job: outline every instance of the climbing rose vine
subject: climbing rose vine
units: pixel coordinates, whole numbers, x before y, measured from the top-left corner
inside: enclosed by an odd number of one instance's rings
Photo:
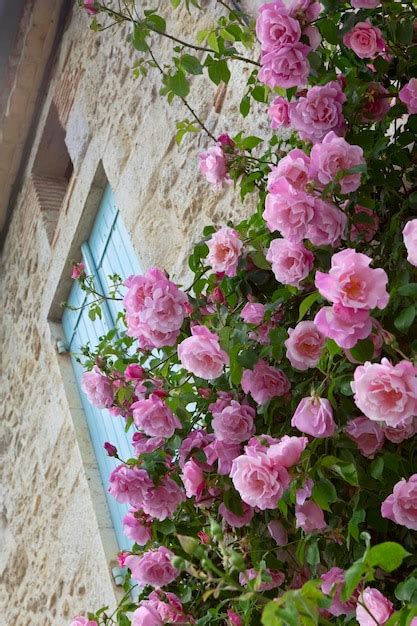
[[[257,212],[241,223],[207,226],[188,260],[193,279],[189,288],[177,285],[163,268],[151,268],[143,275],[126,277],[113,290],[124,298],[120,327],[104,336],[97,347],[85,346],[83,389],[92,404],[106,410],[103,419],[122,419],[132,442],[132,458],[120,458],[115,442],[102,442],[115,463],[108,487],[112,497],[131,508],[122,523],[132,548],[117,557],[125,573],[125,596],[114,611],[107,607],[75,618],[71,626],[107,624],[150,626],[169,624],[289,625],[340,624],[417,626],[417,464],[417,332],[416,328],[417,262],[417,7],[413,0],[322,0],[279,0],[261,5],[255,25],[246,15],[221,1],[223,14],[213,28],[197,34],[197,44],[184,42],[167,31],[166,20],[151,9],[139,17],[130,3],[80,2],[91,16],[94,31],[106,27],[106,20],[132,23],[131,43],[143,55],[134,66],[136,76],[159,71],[162,96],[181,99],[192,118],[177,123],[177,141],[201,128],[209,137],[208,145],[195,161],[201,175],[218,190],[233,185],[243,198],[250,193],[257,201]],[[272,129],[267,138],[239,134],[214,137],[187,102],[193,75],[206,73],[215,84],[230,81],[229,64],[252,67],[239,109],[246,117],[254,100],[261,104]],[[72,277],[96,297],[90,315],[100,315],[100,296],[82,264],[75,264]],[[158,62],[155,42],[162,36],[175,41],[172,65]],[[183,0],[189,11],[198,11],[197,2]]]

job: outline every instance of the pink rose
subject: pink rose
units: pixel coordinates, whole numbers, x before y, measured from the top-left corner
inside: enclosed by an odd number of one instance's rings
[[[243,623],[240,617],[233,610],[229,609],[228,608],[227,613],[227,614],[230,626],[243,626]]]
[[[288,541],[288,535],[286,530],[282,523],[278,520],[274,519],[274,520],[270,521],[267,527],[269,533],[274,540],[278,546],[282,547],[287,545]]]
[[[184,485],[187,497],[190,498],[194,496],[200,496],[205,486],[205,478],[200,464],[193,459],[189,459],[184,465],[182,469],[181,479]]]
[[[144,600],[140,605],[132,614],[132,626],[163,626],[163,622],[155,606],[148,602]]]
[[[372,331],[372,319],[367,310],[350,308],[335,303],[332,307],[327,306],[322,308],[316,315],[314,319],[314,323],[322,334],[326,337],[330,337],[341,347],[347,349],[354,347],[359,340],[366,339]]]
[[[79,280],[78,279],[85,274],[85,264],[81,262],[82,263],[77,263],[73,264],[71,278],[75,280]]]
[[[268,229],[272,232],[276,231],[280,232],[283,237],[295,243],[301,242],[307,235],[307,230],[308,226],[315,216],[315,198],[301,190],[296,188],[290,184],[286,178],[281,177],[273,182],[274,188],[274,193],[269,193],[266,198],[263,217],[267,224]]]
[[[296,494],[296,504],[299,505],[303,505],[306,501],[311,496],[314,483],[311,479],[308,479],[301,488],[297,489]]]
[[[185,463],[191,455],[194,450],[197,451],[205,448],[214,438],[212,434],[208,434],[206,430],[202,429],[198,429],[190,432],[183,440],[180,447],[179,464],[182,469]]]
[[[262,50],[267,51],[278,51],[284,46],[290,45],[300,41],[301,33],[301,28],[298,20],[291,18],[285,6],[282,2],[273,2],[263,4],[259,9],[259,13],[256,24],[256,35],[261,44]]]
[[[354,373],[354,380],[351,384],[355,403],[365,416],[374,421],[383,421],[386,425],[396,427],[409,420],[409,418],[417,414],[417,386],[416,369],[412,363],[404,360],[394,366],[384,357],[380,364],[367,362],[363,365],[357,367]]]
[[[268,176],[268,191],[273,194],[281,194],[281,189],[280,181],[281,177],[285,178],[290,185],[297,189],[304,189],[308,180],[310,164],[310,158],[301,150],[296,148],[288,152],[288,154],[279,161],[277,166],[272,169]]]
[[[335,431],[336,425],[333,419],[333,411],[330,402],[326,399],[314,396],[303,398],[298,405],[291,421],[291,425],[302,432],[317,438],[323,438],[332,436]]]
[[[130,276],[124,283],[128,290],[123,300],[126,311],[127,334],[138,339],[139,345],[144,349],[157,348],[175,344],[187,310],[188,299],[186,295],[157,268],[151,268],[145,275]]]
[[[379,226],[379,219],[377,213],[373,209],[359,205],[355,205],[354,210],[354,222],[351,227],[351,231],[350,235],[352,240],[370,242],[374,238]],[[358,221],[355,221],[355,216],[358,216]],[[366,221],[361,219],[363,215]]]
[[[260,359],[252,370],[244,370],[241,383],[242,389],[246,394],[250,394],[257,404],[264,404],[275,397],[285,395],[290,389],[290,384],[286,376],[280,369],[272,367],[265,360]]]
[[[84,0],[83,5],[83,7],[89,15],[94,15],[98,13],[98,9],[96,7],[96,1],[94,0]]]
[[[374,626],[377,624],[381,626],[385,624],[389,619],[393,612],[393,604],[382,594],[376,588],[366,587],[359,596],[358,603],[356,609],[356,616],[359,626]]]
[[[296,528],[301,528],[306,533],[311,533],[315,531],[322,530],[327,526],[322,509],[317,504],[311,500],[307,500],[302,504],[296,504],[295,508],[296,524]]]
[[[308,444],[308,439],[305,437],[300,437],[284,435],[280,440],[273,444],[272,442],[266,453],[273,465],[281,466],[287,468],[291,467],[299,462],[302,453]]]
[[[413,265],[417,267],[417,218],[412,220],[408,221],[403,230],[403,235],[404,243],[406,247],[408,256],[407,257],[408,262]]]
[[[105,375],[101,374],[100,370],[95,366],[93,370],[83,373],[81,387],[84,392],[87,396],[88,400],[92,405],[102,409],[103,408],[110,407],[113,403],[113,394],[111,382]]]
[[[376,57],[385,50],[385,42],[379,28],[373,26],[369,20],[356,23],[352,30],[345,34],[343,38],[344,45],[353,50],[353,51],[360,59],[370,58],[372,59]]]
[[[145,552],[141,556],[131,555],[125,558],[126,565],[131,571],[132,577],[143,586],[148,585],[158,588],[169,584],[179,576],[179,571],[171,564],[171,560],[174,555],[172,552],[163,546],[160,546],[157,550]]]
[[[411,78],[407,84],[400,90],[399,95],[400,100],[406,105],[409,114],[417,114],[417,78]]]
[[[220,145],[210,146],[206,151],[199,154],[199,167],[200,171],[205,177],[207,181],[219,187],[232,184],[232,181],[228,173],[227,163],[225,153]]]
[[[293,16],[302,21],[309,22],[315,21],[320,14],[322,9],[321,3],[316,0],[290,0],[287,4],[290,15]]]
[[[417,422],[416,418],[412,418],[410,421],[406,421],[400,424],[396,427],[389,426],[385,426],[383,430],[385,437],[391,442],[397,444],[401,443],[406,440],[414,436],[417,432]]]
[[[146,493],[153,485],[153,484],[146,471],[135,466],[131,468],[123,464],[116,467],[109,476],[109,492],[119,503],[127,503],[134,507],[141,507]]]
[[[240,444],[230,443],[218,440],[215,440],[204,449],[208,464],[213,465],[217,460],[217,472],[221,475],[226,475],[230,473],[232,462],[241,452],[241,448]]]
[[[314,261],[314,254],[301,243],[295,243],[285,239],[275,239],[271,242],[266,256],[267,260],[271,263],[273,272],[277,281],[283,284],[288,284],[297,287],[299,287],[301,281],[307,277],[313,267]]]
[[[307,228],[306,237],[316,246],[329,246],[336,247],[340,245],[341,240],[345,233],[347,222],[347,218],[344,212],[339,209],[330,202],[324,201],[320,198],[314,198],[314,219],[308,224]]]
[[[382,517],[389,519],[397,524],[404,526],[409,529],[413,530],[417,530],[417,474],[413,474],[408,480],[403,479],[396,484],[393,489],[393,493],[384,500],[381,506],[381,513]]]
[[[322,583],[321,586],[321,590],[324,594],[332,597],[332,603],[327,609],[332,615],[337,617],[341,615],[345,615],[354,612],[356,607],[356,594],[348,601],[344,603],[341,599],[341,594],[345,581],[345,571],[338,567],[333,567],[321,576]]]
[[[279,500],[290,483],[290,477],[286,469],[272,463],[267,454],[258,450],[253,447],[248,446],[244,455],[239,456],[233,460],[231,472],[230,473],[234,486],[239,493],[243,501],[253,507],[257,507],[262,510],[269,509],[275,509]]]
[[[163,447],[166,442],[164,437],[154,437],[148,438],[140,432],[134,432],[132,439],[132,445],[134,449],[136,456],[140,456],[142,454],[146,454],[154,451],[159,448]]]
[[[294,329],[290,328],[288,330],[289,338],[284,342],[287,357],[293,367],[301,371],[305,371],[309,368],[314,367],[318,364],[325,344],[325,336],[319,330],[313,321],[301,321]]]
[[[338,135],[344,134],[346,126],[342,111],[342,105],[347,100],[338,81],[332,81],[324,85],[316,86],[309,89],[306,96],[299,98],[296,104],[290,108],[290,117],[291,125],[299,134],[301,139],[316,143],[321,142],[328,132],[333,131]]]
[[[261,57],[261,69],[258,75],[258,80],[272,88],[279,87],[286,89],[302,86],[306,84],[310,70],[310,65],[307,56],[310,50],[310,47],[300,42],[295,43],[295,44],[284,46],[277,51],[267,52],[263,53]]]
[[[351,3],[352,7],[357,8],[373,9],[380,5],[380,0],[351,0]]]
[[[221,503],[219,507],[219,513],[226,522],[231,526],[236,528],[240,528],[249,524],[253,518],[254,512],[253,508],[243,502],[242,505],[242,515],[238,515],[229,510],[224,503]]]
[[[345,429],[346,434],[355,442],[362,455],[372,459],[375,455],[384,445],[385,437],[383,430],[376,422],[372,421],[365,417],[359,417],[349,422]]]
[[[191,328],[192,337],[187,338],[179,344],[177,349],[179,358],[184,368],[196,376],[207,380],[211,380],[219,377],[222,373],[225,365],[229,365],[229,358],[227,353],[220,348],[219,339],[217,334],[209,331],[205,326],[198,325]]]
[[[161,437],[170,438],[174,433],[176,428],[181,429],[183,425],[163,400],[153,393],[146,399],[142,399],[132,404],[131,406],[134,423],[147,435],[153,437]]]
[[[362,117],[364,121],[382,121],[391,107],[391,102],[392,96],[390,96],[389,91],[381,84],[374,82],[369,85],[364,98],[364,103],[362,111]]]
[[[261,324],[263,322],[265,313],[265,305],[259,303],[247,302],[241,311],[240,316],[244,321],[245,323],[257,325]]]
[[[128,514],[123,517],[123,531],[126,536],[134,542],[142,546],[149,542],[152,538],[151,523],[152,520],[145,514],[131,509]]]
[[[311,164],[310,174],[320,185],[325,186],[331,182],[335,182],[337,176],[342,172],[365,163],[363,156],[363,149],[356,145],[351,145],[343,138],[338,136],[331,130],[324,138],[322,143],[314,145],[310,154]],[[339,181],[341,192],[345,194],[355,191],[359,188],[361,180],[361,173],[344,174]]]
[[[382,268],[372,269],[368,267],[373,260],[367,255],[357,252],[353,249],[349,248],[333,255],[331,261],[331,268],[329,273],[316,272],[315,283],[321,295],[332,302],[350,308],[369,310],[375,308],[384,309],[388,303],[389,295],[386,290],[388,279],[386,272]]]
[[[267,112],[271,119],[271,128],[274,129],[278,128],[282,126],[285,127],[289,126],[290,121],[289,114],[289,102],[284,98],[280,96],[274,99],[272,103],[269,107]]]
[[[172,517],[178,506],[186,499],[183,490],[179,487],[175,481],[165,475],[158,485],[148,490],[144,496],[142,507],[145,513],[150,516],[161,521]]]
[[[70,626],[98,626],[96,621],[94,620],[89,620],[86,618],[82,616],[78,616],[73,618],[73,621],[72,621]]]
[[[227,227],[223,227],[215,232],[207,243],[209,249],[209,253],[207,259],[208,264],[212,267],[213,271],[217,273],[224,273],[231,278],[236,275],[239,256],[243,245],[237,233],[234,229]]]
[[[285,580],[285,575],[281,571],[277,570],[273,570],[266,568],[263,572],[270,580],[266,580],[261,582],[256,588],[256,590],[261,592],[270,590],[281,586]],[[239,574],[239,581],[240,585],[245,586],[252,580],[256,579],[259,573],[256,569],[251,568]]]
[[[256,414],[255,408],[247,405],[240,404],[236,401],[232,400],[229,406],[226,407],[220,412],[213,413],[212,426],[216,439],[230,443],[240,443],[249,439],[254,433],[254,421]]]

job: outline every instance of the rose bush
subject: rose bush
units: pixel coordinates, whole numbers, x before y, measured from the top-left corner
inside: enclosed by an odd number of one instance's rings
[[[417,415],[417,331],[415,326],[417,285],[417,146],[417,8],[413,0],[322,0],[277,0],[261,5],[255,27],[241,11],[220,2],[225,12],[213,28],[198,34],[198,45],[175,38],[173,66],[158,63],[153,38],[171,36],[164,18],[152,10],[139,17],[99,2],[80,3],[93,15],[93,29],[100,29],[99,18],[132,24],[132,45],[144,55],[134,71],[144,74],[153,67],[162,77],[162,95],[181,98],[193,118],[177,124],[177,141],[200,125],[211,139],[195,168],[217,189],[233,183],[243,197],[254,193],[258,211],[240,223],[206,227],[188,262],[194,277],[187,289],[179,285],[162,269],[152,268],[141,276],[123,277],[124,320],[94,347],[83,348],[86,371],[82,386],[90,401],[123,421],[132,439],[132,458],[121,459],[113,442],[104,443],[115,464],[108,490],[119,501],[131,507],[123,522],[132,549],[118,556],[124,570],[126,595],[113,613],[106,608],[75,618],[73,624],[221,624],[280,626],[343,624],[409,626],[417,621],[417,584],[415,547],[417,524],[416,424]],[[246,116],[253,100],[263,104],[272,126],[269,137],[213,135],[186,101],[192,75],[206,73],[215,84],[230,80],[230,63],[247,63],[252,68],[239,109]],[[82,264],[75,264],[73,278],[101,300]],[[261,48],[260,61],[242,56],[242,46],[252,50],[255,31]]]

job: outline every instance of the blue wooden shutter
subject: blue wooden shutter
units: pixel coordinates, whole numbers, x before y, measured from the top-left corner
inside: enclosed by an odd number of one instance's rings
[[[65,337],[71,353],[72,362],[89,430],[110,512],[120,549],[129,549],[132,543],[123,535],[122,520],[129,506],[120,504],[108,493],[108,477],[118,462],[106,455],[103,446],[105,440],[115,444],[122,459],[126,459],[132,456],[131,439],[124,431],[125,421],[120,417],[112,417],[107,410],[98,409],[90,404],[81,388],[81,379],[84,369],[76,359],[80,354],[81,346],[89,343],[94,348],[100,337],[114,326],[118,312],[124,307],[121,301],[108,301],[102,307],[103,313],[102,320],[91,321],[88,315],[88,309],[84,307],[76,311],[65,309],[62,321]],[[109,296],[108,275],[118,274],[124,279],[133,274],[140,274],[141,270],[130,240],[114,201],[111,189],[108,185],[102,198],[96,219],[89,238],[82,246],[82,255],[88,274],[94,275],[97,290]],[[80,307],[93,299],[82,291],[78,283],[74,283],[67,303],[75,307]]]

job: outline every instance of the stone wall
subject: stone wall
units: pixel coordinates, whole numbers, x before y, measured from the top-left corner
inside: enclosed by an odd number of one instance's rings
[[[62,312],[60,305],[70,290],[70,259],[79,260],[79,245],[87,236],[105,184],[108,179],[143,268],[160,264],[178,281],[187,280],[186,257],[204,225],[244,215],[251,207],[242,204],[233,190],[215,191],[197,174],[196,155],[211,142],[203,135],[187,138],[179,148],[174,141],[175,122],[188,116],[181,103],[168,104],[159,97],[160,78],[155,71],[147,78],[133,79],[131,68],[138,55],[126,42],[127,30],[95,34],[88,30],[88,18],[75,7],[62,41],[30,157],[1,260],[2,325],[0,341],[3,371],[0,458],[2,489],[0,507],[0,626],[64,626],[78,612],[105,604],[113,606],[119,591],[113,584],[111,569],[117,549],[68,356],[56,353],[56,339],[62,336],[59,323]],[[196,79],[189,101],[214,134],[242,129],[237,113],[247,69],[236,63],[220,114],[214,110],[216,87],[201,78]],[[74,168],[70,181],[56,171],[50,184],[44,169],[45,150],[55,166],[56,153],[47,149],[45,125],[58,124],[56,117],[66,130],[65,143]],[[168,21],[169,30],[189,39],[213,21],[216,2],[207,0],[204,11],[190,16],[181,8]],[[254,134],[266,132],[266,112],[257,111],[245,122]],[[156,41],[154,47],[161,59],[169,58],[167,42]],[[160,0],[160,11],[167,13],[168,0]]]

